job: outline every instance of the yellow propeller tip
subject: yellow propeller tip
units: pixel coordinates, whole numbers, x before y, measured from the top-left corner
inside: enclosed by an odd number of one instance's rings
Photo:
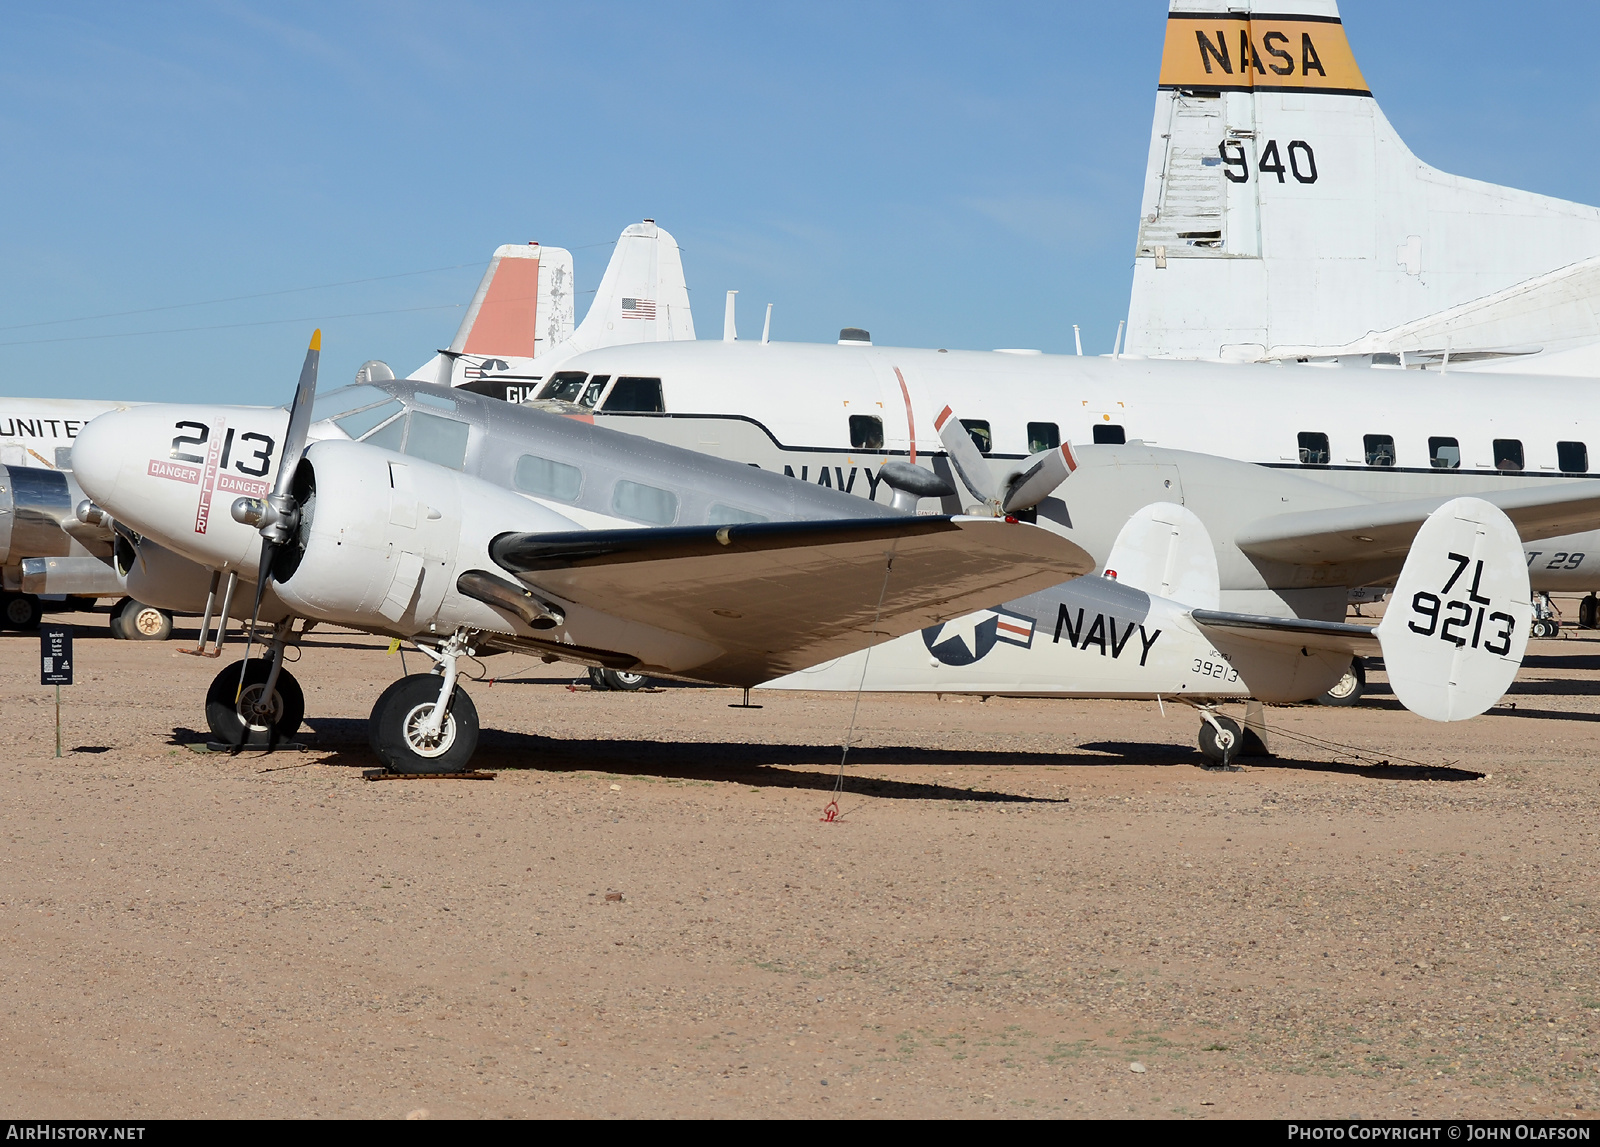
[[[310,341],[309,350],[320,352],[321,346],[321,334],[320,327],[314,331]]]

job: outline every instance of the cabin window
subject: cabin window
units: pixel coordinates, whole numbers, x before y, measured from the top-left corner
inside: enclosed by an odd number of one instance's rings
[[[335,424],[353,439],[359,439],[368,432],[397,413],[403,408],[400,402],[392,400],[379,406],[344,416],[336,420]]]
[[[714,503],[709,507],[706,524],[721,525],[764,522],[771,520],[767,516],[719,503]]]
[[[1366,465],[1377,467],[1393,467],[1397,461],[1393,437],[1389,435],[1365,435],[1363,439]]]
[[[989,421],[984,420],[975,420],[961,419],[961,424],[967,431],[974,444],[982,454],[988,455],[992,450],[993,442],[991,429]]]
[[[877,451],[883,448],[884,440],[882,419],[878,416],[866,415],[849,415],[850,440],[853,448],[858,450]]]
[[[555,373],[539,394],[540,399],[575,402],[584,389],[584,382],[587,377],[586,371],[565,371]]]
[[[1524,467],[1524,452],[1521,440],[1493,440],[1493,452],[1497,469],[1508,471],[1521,471]]]
[[[1030,422],[1026,425],[1029,444],[1029,453],[1033,454],[1059,447],[1061,442],[1058,424],[1050,422]]]
[[[1298,437],[1299,462],[1304,465],[1329,465],[1331,454],[1328,434],[1319,432],[1299,432]]]
[[[1126,439],[1124,429],[1121,425],[1111,424],[1098,424],[1093,427],[1093,441],[1097,444],[1125,444]]]
[[[597,403],[611,376],[607,375],[595,375],[590,381],[582,396],[578,401],[580,405],[592,409]]]
[[[513,478],[514,487],[522,492],[567,502],[577,501],[582,481],[582,473],[577,467],[532,455],[523,455],[517,462]]]
[[[419,411],[414,411],[410,414],[405,450],[408,455],[452,469],[462,469],[465,462],[469,433],[468,424]]]
[[[629,377],[619,377],[601,409],[605,412],[656,413],[665,413],[661,382],[660,378]]]
[[[1430,437],[1428,441],[1430,464],[1433,468],[1446,469],[1459,469],[1461,462],[1460,449],[1458,439],[1451,437]]]
[[[1557,442],[1558,467],[1562,473],[1580,474],[1588,472],[1587,448],[1584,442]]]
[[[366,444],[398,452],[402,450],[406,421],[404,417],[396,419],[369,435],[363,440]]]
[[[669,525],[676,519],[678,503],[676,495],[669,491],[626,480],[619,480],[613,490],[612,511],[623,517],[656,525]]]

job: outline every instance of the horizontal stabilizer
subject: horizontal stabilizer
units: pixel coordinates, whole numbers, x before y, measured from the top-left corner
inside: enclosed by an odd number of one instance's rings
[[[1214,637],[1214,631],[1226,631],[1251,640],[1278,646],[1311,648],[1344,652],[1356,656],[1372,656],[1381,653],[1375,627],[1301,619],[1238,614],[1209,610],[1197,609],[1190,614],[1202,630]]]
[[[1450,499],[1437,497],[1396,502],[1368,503],[1284,514],[1258,520],[1238,530],[1235,540],[1240,549],[1250,556],[1302,565],[1326,565],[1404,556],[1424,521]],[[1482,493],[1479,497],[1500,509],[1510,519],[1521,539],[1529,541],[1600,528],[1600,491],[1592,481],[1568,481]]]
[[[493,561],[544,596],[703,641],[721,654],[692,670],[697,678],[748,687],[909,632],[1053,586],[1094,569],[1094,559],[1070,541],[1031,525],[996,518],[904,517],[855,520],[537,534],[504,534],[489,547]]]

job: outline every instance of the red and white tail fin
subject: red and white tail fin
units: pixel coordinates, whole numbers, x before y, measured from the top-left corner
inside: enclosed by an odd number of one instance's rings
[[[525,245],[502,245],[495,251],[449,347],[409,376],[414,379],[472,388],[504,398],[523,391],[538,374],[532,362],[568,340],[573,330],[573,260],[569,250],[532,243]]]
[[[1171,0],[1142,203],[1126,352],[1162,357],[1249,360],[1335,353],[1372,332],[1386,332],[1600,255],[1600,209],[1439,172],[1418,159],[1402,141],[1368,90],[1333,0]],[[1530,325],[1503,324],[1494,341],[1549,343],[1565,321],[1549,308]],[[1455,349],[1472,350],[1455,334]]]

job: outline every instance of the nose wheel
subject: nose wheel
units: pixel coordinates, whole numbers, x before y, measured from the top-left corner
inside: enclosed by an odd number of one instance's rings
[[[272,666],[270,658],[252,658],[244,665],[242,690],[240,664],[235,663],[222,669],[213,680],[206,696],[206,715],[209,728],[216,743],[247,748],[268,748],[291,739],[303,721],[305,703],[303,693],[297,681],[286,669],[279,670],[269,692],[267,688]]]

